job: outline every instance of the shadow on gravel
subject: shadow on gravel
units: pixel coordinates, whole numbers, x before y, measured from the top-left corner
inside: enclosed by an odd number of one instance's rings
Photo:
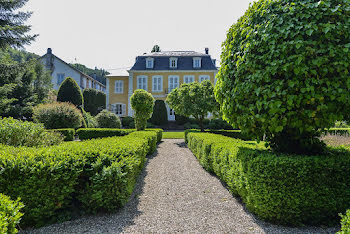
[[[185,142],[182,142],[178,143],[173,143],[176,145],[180,147],[181,148],[188,148],[186,143]]]
[[[135,187],[131,196],[129,200],[125,206],[114,213],[101,213],[94,215],[90,215],[82,216],[72,220],[47,226],[37,229],[31,229],[21,230],[20,233],[33,233],[37,234],[41,233],[45,234],[50,233],[50,234],[73,233],[121,233],[125,228],[134,224],[134,219],[143,213],[138,210],[139,201],[139,197],[143,192],[145,184],[144,180],[147,175],[147,166],[152,159],[158,155],[158,145],[156,151],[152,155],[148,155],[144,167],[137,180]]]

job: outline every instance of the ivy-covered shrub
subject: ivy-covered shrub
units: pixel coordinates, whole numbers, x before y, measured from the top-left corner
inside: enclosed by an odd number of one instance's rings
[[[341,231],[340,231],[336,234],[346,234],[350,233],[350,210],[347,210],[346,214],[345,215],[341,215]]]
[[[134,124],[134,119],[133,118],[129,116],[124,116],[126,117],[121,117],[121,121],[123,129],[124,128],[134,128],[134,125],[132,126],[130,125]]]
[[[5,234],[11,234],[18,233],[18,231],[16,227],[20,222],[21,218],[23,215],[20,211],[24,206],[19,200],[19,199],[16,201],[12,201],[9,197],[5,195],[0,193],[0,233]]]
[[[82,112],[84,120],[85,120],[86,126],[88,128],[95,128],[99,125],[98,124],[96,120],[90,113],[85,111],[84,109]]]
[[[291,155],[276,153],[266,150],[262,143],[258,144],[252,141],[246,141],[208,133],[188,132],[187,137],[188,146],[204,168],[216,174],[227,186],[231,193],[240,196],[250,211],[263,219],[277,224],[296,225],[305,224],[309,225],[332,224],[338,221],[338,214],[343,212],[350,207],[350,151],[343,149],[330,149],[330,154],[309,156],[301,155]]]
[[[11,118],[0,118],[0,144],[15,146],[25,146],[32,147],[43,146],[47,146],[59,144],[63,141],[63,137],[55,133],[47,132],[42,124],[38,124],[31,122],[27,122],[18,120]]]
[[[168,120],[167,111],[165,103],[163,100],[156,100],[153,108],[153,112],[152,116],[150,120],[151,123],[155,125],[163,125],[167,124]]]
[[[84,107],[85,111],[89,112],[94,116],[96,116],[98,113],[106,108],[106,94],[99,90],[93,89],[94,88],[83,89]]]
[[[76,106],[77,107],[82,110],[83,108],[83,96],[80,88],[76,81],[72,78],[71,77],[67,77],[61,84],[58,91],[57,100],[59,102],[69,102]]]
[[[76,130],[72,128],[69,128],[65,129],[55,129],[51,130],[51,131],[59,133],[64,137],[64,141],[73,141],[74,139],[75,131]]]
[[[82,126],[83,121],[83,117],[81,111],[74,106],[73,104],[65,102],[56,102],[58,103],[41,104],[33,108],[33,119],[35,122],[44,124],[45,128],[50,129],[73,128],[77,129]]]
[[[253,3],[242,17],[228,31],[226,41],[222,44],[221,67],[217,77],[218,81],[215,87],[215,93],[225,120],[249,134],[259,138],[266,134],[267,143],[275,150],[281,152],[302,153],[311,154],[324,151],[325,145],[317,138],[328,128],[333,127],[336,120],[349,120],[350,106],[350,9],[350,0],[309,0],[291,1],[287,0],[271,1],[260,0]]]
[[[142,89],[137,89],[133,94],[130,99],[132,108],[135,112],[135,124],[136,128],[138,131],[146,129],[147,121],[151,116],[153,111],[154,102],[154,99],[152,95],[146,91]]]
[[[20,197],[25,205],[23,209],[24,216],[21,223],[26,226],[40,226],[60,220],[69,218],[72,212],[81,212],[114,211],[125,204],[130,196],[143,165],[147,154],[153,153],[156,147],[157,135],[156,131],[143,131],[120,137],[113,137],[77,142],[67,142],[57,146],[39,148],[15,147],[0,145],[0,191],[14,198]]]
[[[119,136],[124,136],[136,130],[128,129],[117,129],[107,128],[109,129],[103,128],[91,128],[89,129],[78,129],[77,131],[77,135],[78,135],[80,140],[86,140],[98,138],[110,137]]]
[[[97,124],[99,128],[121,128],[121,122],[119,116],[116,115],[116,114],[106,110],[104,110],[100,112],[96,117]]]

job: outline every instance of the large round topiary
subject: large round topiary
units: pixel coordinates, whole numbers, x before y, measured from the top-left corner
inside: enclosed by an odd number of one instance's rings
[[[154,101],[154,99],[152,95],[146,91],[142,89],[137,89],[133,94],[130,99],[132,108],[135,112],[135,124],[136,128],[138,131],[146,129],[147,121],[150,118],[153,111]]]
[[[162,125],[167,124],[168,120],[167,111],[165,103],[163,100],[156,100],[154,105],[152,117],[151,116],[150,122],[156,125]]]
[[[97,124],[99,128],[121,128],[121,122],[119,116],[116,115],[116,114],[106,110],[104,110],[100,112],[96,117]]]
[[[221,56],[222,64],[217,76],[218,80],[215,89],[215,95],[220,104],[224,119],[246,132],[258,138],[265,134],[270,146],[277,151],[297,153],[313,153],[321,151],[323,145],[317,138],[325,129],[334,125],[335,121],[347,118],[350,111],[350,17],[350,2],[346,0],[307,0],[293,1],[285,0],[273,1],[261,0],[252,4],[245,14],[232,26],[228,32]]]
[[[72,78],[71,77],[67,77],[62,83],[58,91],[57,100],[59,102],[69,102],[73,104],[80,109],[83,109],[83,98],[81,90],[78,85],[76,81]]]
[[[50,129],[75,128],[78,128],[82,126],[83,121],[83,117],[81,111],[77,107],[70,103],[65,102],[61,103],[57,103],[45,104],[41,104],[33,108],[33,118],[35,122],[42,123],[44,124],[45,128]]]

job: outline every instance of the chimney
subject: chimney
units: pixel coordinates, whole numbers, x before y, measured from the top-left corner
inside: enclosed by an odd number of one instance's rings
[[[214,65],[215,67],[216,65],[216,59],[212,59],[212,61]]]
[[[52,54],[52,49],[50,48],[47,49],[47,54]]]
[[[209,48],[205,48],[205,54],[209,54]]]

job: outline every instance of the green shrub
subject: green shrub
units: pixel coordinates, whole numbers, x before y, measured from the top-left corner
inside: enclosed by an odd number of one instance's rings
[[[350,134],[350,128],[331,128],[327,130],[326,133],[332,135],[347,136],[349,136]]]
[[[199,125],[197,124],[186,123],[184,126],[184,129],[200,129]]]
[[[226,41],[222,44],[221,67],[216,79],[215,94],[223,114],[223,118],[258,139],[266,134],[267,142],[275,151],[291,153],[302,153],[312,154],[326,150],[325,145],[317,139],[325,129],[333,127],[336,120],[349,120],[350,106],[350,87],[349,83],[350,49],[350,0],[304,0],[294,1],[286,0],[272,1],[260,0],[253,3],[242,17],[228,31]]]
[[[106,94],[101,91],[92,88],[88,88],[83,90],[84,106],[85,111],[89,112],[94,116],[95,116],[101,111],[106,108]]]
[[[113,137],[77,142],[67,142],[57,146],[38,148],[13,147],[0,145],[0,191],[12,197],[20,197],[25,205],[22,224],[26,226],[34,225],[39,226],[54,222],[58,220],[69,218],[73,211],[87,212],[108,211],[114,211],[125,204],[130,196],[143,165],[147,153],[153,153],[156,147],[157,135],[155,131],[142,131],[121,137]]]
[[[5,195],[0,193],[0,233],[4,234],[8,233],[9,234],[19,233],[16,227],[19,223],[23,214],[19,211],[25,206],[18,200],[16,201],[12,201],[9,197]]]
[[[134,119],[132,117],[128,116],[124,117],[121,118],[122,127],[125,128],[134,128],[134,126],[132,127],[129,126],[134,123]]]
[[[203,167],[213,172],[223,181],[227,184],[229,190],[235,195],[239,195],[249,210],[263,219],[274,223],[292,225],[298,225],[305,224],[309,225],[330,224],[338,219],[338,213],[343,212],[350,206],[350,152],[344,149],[329,149],[328,154],[311,156],[278,154],[268,151],[260,144],[250,141],[246,141],[208,133],[188,132],[187,137],[188,145]]]
[[[59,88],[57,97],[57,101],[60,102],[67,102],[71,103],[77,107],[82,111],[84,102],[81,90],[77,83],[73,78],[69,77],[67,77],[62,83]]]
[[[119,136],[124,136],[136,130],[129,129],[131,130],[121,129],[113,129],[95,128],[91,128],[89,129],[78,129],[77,132],[76,132],[79,137],[80,140],[87,140],[91,139],[108,137]]]
[[[76,130],[72,128],[69,128],[65,129],[54,129],[50,131],[61,133],[60,134],[64,137],[64,141],[73,141],[74,139],[75,131]]]
[[[34,121],[40,123],[44,124],[45,128],[50,129],[72,128],[76,129],[82,126],[83,118],[81,111],[74,106],[73,104],[69,103],[61,103],[57,102],[59,103],[41,104],[33,108],[33,117]]]
[[[62,142],[63,138],[58,134],[47,132],[42,124],[37,124],[35,123],[22,121],[11,118],[0,118],[0,144],[15,146],[26,146],[30,147],[41,146],[46,146],[58,144]]]
[[[176,124],[181,125],[183,125],[189,122],[189,118],[185,116],[181,115],[175,113],[175,118]]]
[[[95,128],[99,125],[98,124],[96,120],[90,113],[85,111],[84,109],[82,112],[83,113],[83,117],[85,121],[87,129],[88,128]]]
[[[153,123],[147,122],[146,127],[149,128],[154,128],[155,127]]]
[[[118,116],[115,114],[106,110],[104,110],[100,112],[96,117],[97,124],[99,128],[121,128],[121,122],[119,116]]]
[[[224,120],[220,119],[211,119],[209,125],[208,123],[208,128],[211,129],[222,129],[229,130],[233,129],[231,125]]]
[[[336,234],[346,234],[350,233],[350,210],[347,210],[346,214],[345,215],[341,215],[341,231]]]
[[[156,100],[154,105],[152,117],[151,116],[150,122],[155,125],[164,125],[168,123],[168,119],[166,106],[164,101],[162,100]]]
[[[132,108],[135,112],[135,124],[136,128],[138,131],[146,129],[147,121],[151,116],[153,111],[154,101],[153,95],[142,89],[138,89],[137,91],[136,89],[130,99]]]
[[[156,132],[157,136],[157,143],[160,143],[162,139],[163,133],[163,129],[158,129],[154,128],[152,129],[148,129],[145,131],[152,131]]]
[[[136,125],[135,126],[135,121],[133,121],[129,123],[129,128],[134,129]]]

